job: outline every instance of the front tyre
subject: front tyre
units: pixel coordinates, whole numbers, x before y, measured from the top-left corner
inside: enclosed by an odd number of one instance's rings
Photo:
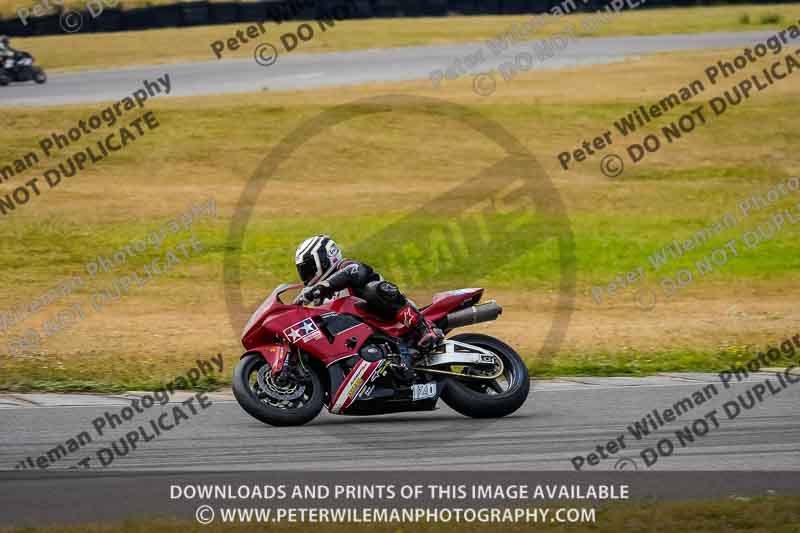
[[[249,414],[260,421],[273,426],[297,426],[305,424],[315,418],[323,407],[325,395],[321,381],[314,369],[309,369],[307,381],[302,383],[296,382],[280,382],[272,373],[268,362],[259,354],[247,354],[240,360],[235,369],[232,383],[233,393],[241,407]]]
[[[452,340],[474,345],[490,351],[499,356],[504,365],[503,374],[495,380],[460,379],[453,377],[446,379],[446,384],[442,393],[442,400],[450,407],[461,414],[474,418],[501,418],[518,410],[527,399],[530,388],[530,380],[527,368],[521,358],[512,348],[501,341],[490,336],[479,334],[467,333],[454,336]]]
[[[34,74],[33,78],[36,84],[42,84],[46,83],[47,79],[47,75],[45,73],[41,68],[35,67],[34,70]]]

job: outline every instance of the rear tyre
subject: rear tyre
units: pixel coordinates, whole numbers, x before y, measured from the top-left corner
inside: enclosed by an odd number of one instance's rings
[[[0,74],[0,86],[7,86],[10,84],[11,80],[8,76],[4,74]]]
[[[447,379],[441,398],[448,406],[461,414],[474,418],[499,418],[511,414],[521,407],[526,400],[530,389],[530,380],[527,368],[519,355],[509,346],[499,340],[487,335],[467,333],[454,336],[452,340],[472,344],[490,351],[500,357],[504,366],[503,376],[489,382],[484,380],[462,379],[451,377]],[[506,389],[501,385],[507,385]]]
[[[240,361],[235,368],[232,385],[234,395],[241,407],[249,414],[260,421],[273,426],[297,426],[302,425],[314,419],[323,407],[325,395],[320,378],[312,367],[309,371],[310,376],[308,382],[302,384],[303,392],[297,399],[281,401],[275,397],[275,390],[269,391],[263,390],[258,379],[259,370],[271,376],[270,364],[259,354],[247,354]],[[285,393],[300,384],[289,384],[278,393]]]

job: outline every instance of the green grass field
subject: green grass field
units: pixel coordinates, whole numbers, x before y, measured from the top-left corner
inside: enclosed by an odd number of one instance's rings
[[[14,46],[30,51],[44,67],[50,70],[69,70],[186,61],[209,61],[216,60],[209,43],[234,37],[236,30],[245,29],[247,24],[229,25],[165,29],[118,33],[65,35],[14,39]],[[533,40],[561,33],[568,27],[574,27],[576,36],[648,35],[729,31],[755,31],[781,28],[800,19],[800,4],[760,4],[727,6],[635,10],[623,12],[588,32],[580,23],[586,15],[568,15],[556,18],[532,33],[529,38]],[[320,52],[467,42],[498,38],[517,24],[528,23],[530,16],[452,16],[434,18],[345,20],[296,49],[293,53]],[[266,24],[267,32],[262,38],[244,45],[238,50],[225,53],[224,58],[251,58],[259,41],[277,43],[281,34],[296,27],[297,23],[289,22],[279,26],[270,21]],[[13,11],[23,0],[0,0],[0,10]]]
[[[733,56],[733,50],[666,54],[586,69],[529,73],[499,87],[496,96],[478,100],[465,78],[436,93],[426,81],[309,91],[161,100],[148,105],[160,122],[159,129],[3,218],[0,296],[5,310],[40,295],[98,255],[107,254],[150,232],[194,202],[216,198],[218,216],[197,224],[194,232],[207,248],[159,278],[24,355],[6,356],[5,344],[74,302],[84,302],[118,276],[140,268],[159,254],[147,252],[6,333],[0,358],[0,389],[106,390],[151,388],[180,374],[196,360],[222,351],[231,370],[240,353],[236,328],[228,318],[222,272],[230,220],[246,182],[273,147],[296,127],[335,105],[391,92],[443,98],[464,106],[459,113],[477,112],[501,124],[534,154],[563,199],[574,236],[576,291],[568,333],[552,359],[539,353],[556,307],[561,270],[555,239],[540,239],[560,225],[545,211],[525,220],[529,232],[502,232],[510,215],[487,211],[488,242],[472,261],[454,261],[435,245],[435,223],[447,224],[461,208],[485,201],[516,174],[514,167],[436,206],[433,214],[414,215],[416,210],[469,180],[504,156],[496,145],[437,112],[436,106],[398,105],[392,111],[346,121],[317,136],[303,138],[290,160],[279,167],[258,200],[242,248],[242,274],[246,308],[253,310],[277,283],[294,279],[292,256],[295,245],[311,233],[328,232],[345,248],[398,280],[414,299],[423,304],[435,290],[481,285],[507,309],[500,321],[476,327],[516,345],[535,375],[582,374],[635,374],[675,370],[720,370],[796,332],[795,303],[798,227],[787,225],[778,235],[645,313],[625,290],[602,306],[591,301],[590,288],[647,262],[647,255],[677,238],[686,237],[734,208],[740,200],[800,174],[800,155],[795,147],[800,128],[792,113],[800,103],[797,83],[780,83],[655,154],[619,178],[605,178],[594,159],[566,172],[561,170],[555,155],[612,126],[610,122],[637,105],[655,102],[721,57]],[[0,161],[10,161],[33,149],[41,136],[66,129],[103,106],[68,106],[48,109],[17,109],[7,114],[11,127],[0,132]],[[662,271],[672,275],[770,215],[797,202],[787,198]],[[0,185],[0,196],[64,159],[68,151]],[[396,241],[373,237],[386,227],[396,228],[394,235],[421,247],[422,256],[412,250],[396,261]],[[464,236],[482,240],[480,226],[462,225]],[[733,78],[703,95],[704,100],[736,82]],[[183,235],[162,246],[162,253]]]

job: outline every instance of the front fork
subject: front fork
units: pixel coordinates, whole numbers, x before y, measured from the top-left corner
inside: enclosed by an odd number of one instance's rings
[[[306,365],[303,361],[298,348],[294,346],[280,343],[265,345],[253,349],[246,353],[255,353],[259,354],[267,361],[271,373],[275,379],[285,382],[292,381],[307,382],[309,378],[309,372]]]
[[[279,379],[284,380],[302,383],[307,383],[310,379],[310,373],[299,349],[295,346],[290,345],[286,348],[289,352],[286,357],[278,375]]]

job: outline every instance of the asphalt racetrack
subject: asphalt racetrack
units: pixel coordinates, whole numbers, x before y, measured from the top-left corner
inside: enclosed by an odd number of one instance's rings
[[[107,468],[135,470],[207,470],[222,471],[269,470],[573,470],[572,457],[588,454],[623,434],[626,446],[594,466],[584,466],[583,471],[615,470],[800,470],[800,373],[794,370],[794,381],[775,394],[767,392],[761,401],[731,420],[722,405],[747,391],[770,377],[776,390],[781,387],[773,371],[758,373],[726,390],[715,374],[675,374],[638,378],[565,378],[534,382],[530,398],[521,410],[505,419],[487,421],[465,418],[440,403],[437,411],[366,417],[333,416],[326,412],[305,427],[277,428],[262,424],[245,413],[226,391],[209,395],[213,404],[151,441],[139,445],[123,457],[116,457]],[[68,467],[89,455],[97,466],[96,453],[122,436],[183,402],[189,393],[178,393],[166,407],[156,405],[99,438],[91,423],[106,412],[119,413],[121,408],[130,405],[130,396],[44,395],[0,395],[0,470],[12,469],[27,457],[36,458],[85,430],[93,437],[93,441],[49,466],[48,471]],[[677,420],[637,441],[626,427],[657,409],[661,414],[683,399],[705,389],[711,383],[719,394],[683,413]],[[639,454],[644,448],[653,447],[666,436],[675,444],[674,453],[648,468]],[[687,426],[694,427],[694,441],[681,446],[674,432]],[[707,420],[708,430],[705,434],[703,424],[694,424],[697,419]],[[706,415],[716,409],[717,425]]]
[[[430,79],[432,71],[445,70],[458,60],[483,47],[487,60],[475,68],[474,74],[491,70],[522,52],[531,52],[531,48],[523,44],[511,48],[498,57],[490,54],[486,46],[476,43],[385,49],[319,54],[298,54],[280,55],[275,63],[267,67],[259,66],[254,59],[220,60],[65,73],[48,73],[49,80],[46,85],[20,84],[0,88],[0,106],[42,106],[119,100],[141,86],[143,79],[154,80],[168,72],[172,83],[171,96],[189,96],[276,90],[299,90],[319,87],[423,79]],[[744,32],[598,38],[583,38],[572,41],[554,57],[533,64],[533,68],[560,68],[611,62],[634,56],[669,51],[742,47],[770,36],[771,32]],[[504,83],[502,76],[496,74],[498,88]],[[446,79],[442,84],[442,90],[446,90]]]

